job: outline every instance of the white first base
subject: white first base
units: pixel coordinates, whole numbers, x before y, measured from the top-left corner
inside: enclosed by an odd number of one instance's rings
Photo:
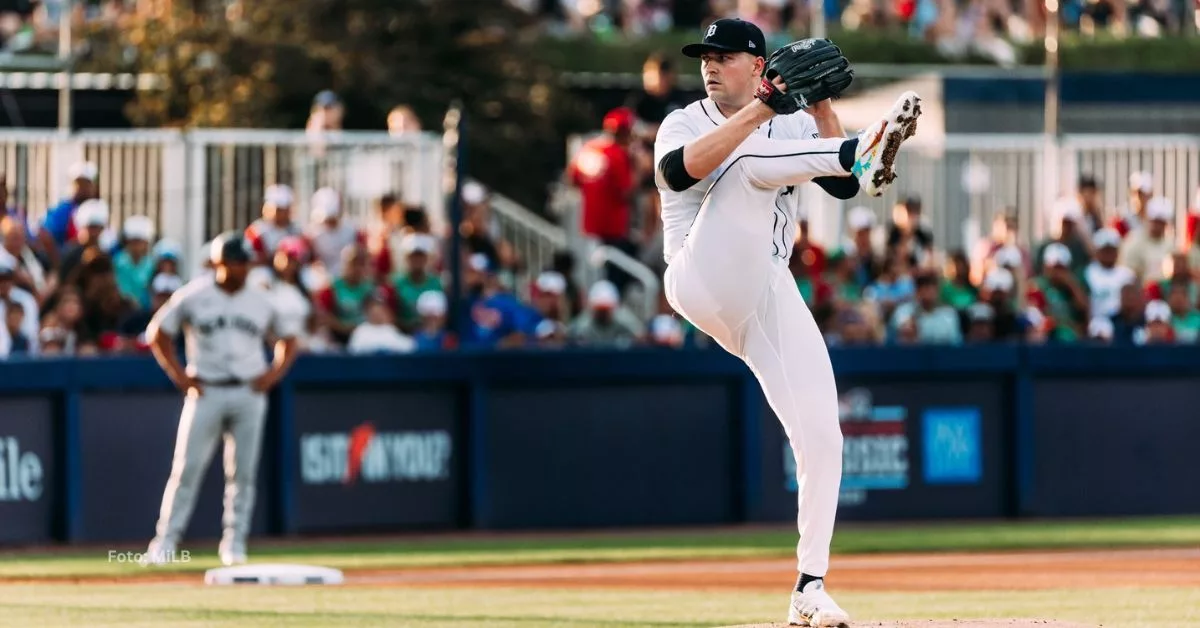
[[[205,583],[209,585],[238,585],[242,584],[290,586],[343,584],[343,573],[337,569],[307,565],[285,564],[249,564],[237,566],[210,569],[205,574]]]

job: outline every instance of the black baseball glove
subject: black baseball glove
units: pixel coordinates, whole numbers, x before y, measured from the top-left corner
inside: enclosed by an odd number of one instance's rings
[[[809,38],[794,42],[778,49],[767,60],[763,80],[755,94],[778,114],[790,114],[820,101],[839,96],[853,81],[853,71],[840,49],[828,39]],[[787,89],[783,94],[771,83],[776,76],[781,77]]]

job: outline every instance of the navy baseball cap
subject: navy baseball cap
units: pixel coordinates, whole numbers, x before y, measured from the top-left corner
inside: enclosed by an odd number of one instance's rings
[[[693,58],[698,58],[705,52],[713,51],[732,52],[745,52],[765,58],[767,54],[764,35],[760,28],[749,22],[734,18],[718,19],[709,25],[701,42],[687,45],[682,48],[683,55]]]

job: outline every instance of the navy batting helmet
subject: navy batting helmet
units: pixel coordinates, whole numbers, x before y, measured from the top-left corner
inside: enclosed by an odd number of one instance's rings
[[[242,235],[235,232],[228,232],[219,236],[212,241],[210,252],[210,261],[214,264],[224,263],[249,262],[252,258],[252,250],[249,244]]]

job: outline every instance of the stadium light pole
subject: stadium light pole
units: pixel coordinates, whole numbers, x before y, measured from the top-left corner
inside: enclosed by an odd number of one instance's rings
[[[1050,138],[1056,138],[1059,134],[1060,97],[1059,92],[1060,73],[1059,50],[1059,13],[1060,5],[1059,0],[1044,0],[1047,15],[1044,42],[1046,59],[1045,64],[1046,83],[1044,132]]]
[[[73,61],[72,56],[72,21],[71,16],[75,0],[63,0],[61,8],[59,24],[59,39],[58,54],[61,68],[58,110],[58,123],[59,131],[63,133],[70,133],[72,116],[71,117],[72,97],[71,90]]]

